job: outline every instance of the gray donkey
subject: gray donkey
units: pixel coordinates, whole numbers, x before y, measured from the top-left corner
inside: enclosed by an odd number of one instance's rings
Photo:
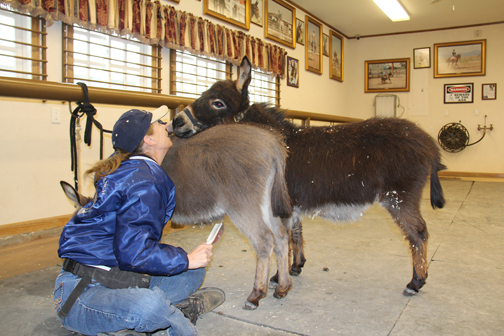
[[[251,80],[251,66],[246,56],[242,62],[237,82],[229,80],[217,82],[199,98],[173,119],[173,130],[177,136],[188,137],[216,125],[243,122],[262,124],[283,133],[290,152],[286,167],[286,178],[294,212],[291,223],[291,243],[294,260],[290,275],[298,275],[305,262],[300,215],[318,216],[334,221],[351,221],[359,218],[363,211],[376,202],[386,209],[409,241],[413,264],[413,276],[403,293],[407,295],[415,295],[425,283],[427,276],[427,250],[428,234],[426,224],[420,212],[420,204],[423,187],[430,175],[431,203],[433,208],[443,208],[445,201],[437,172],[446,168],[440,161],[439,148],[433,139],[416,125],[404,119],[392,118],[373,118],[362,122],[324,127],[298,127],[283,116],[283,111],[263,104],[249,104],[248,87]],[[275,275],[272,282],[279,280]]]
[[[257,126],[232,124],[215,127],[189,139],[172,137],[173,145],[161,165],[175,184],[176,205],[172,218],[175,223],[189,225],[212,222],[228,215],[230,219],[250,241],[255,251],[257,260],[254,287],[243,308],[249,310],[258,308],[260,298],[266,297],[271,254],[273,250],[277,260],[279,284],[275,289],[274,297],[281,298],[286,296],[292,285],[289,270],[288,246],[290,233],[280,218],[288,218],[292,216],[292,208],[288,194],[284,173],[287,152],[281,134]],[[91,200],[80,195],[69,185],[63,182],[62,187],[69,198],[79,207]]]

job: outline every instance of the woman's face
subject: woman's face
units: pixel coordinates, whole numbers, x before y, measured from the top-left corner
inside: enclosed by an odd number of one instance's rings
[[[168,123],[161,121],[163,120],[159,120],[153,124],[153,132],[152,136],[155,140],[157,149],[167,150],[166,151],[167,153],[170,148],[171,148],[172,144],[172,142],[168,135],[167,124]]]

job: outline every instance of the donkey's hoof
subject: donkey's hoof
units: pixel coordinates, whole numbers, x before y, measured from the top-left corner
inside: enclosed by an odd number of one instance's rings
[[[258,308],[258,306],[248,301],[247,300],[244,304],[243,309],[246,310],[254,310]]]
[[[277,282],[272,279],[269,282],[268,288],[270,289],[274,289],[278,286],[278,282]]]
[[[406,296],[413,296],[419,293],[417,292],[419,291],[406,287],[403,292],[403,295]]]
[[[283,293],[278,293],[276,292],[273,294],[274,298],[278,299],[282,299],[286,297],[287,296],[287,292]]]
[[[291,269],[289,273],[292,276],[297,276],[301,273],[302,269],[300,268],[298,269]]]

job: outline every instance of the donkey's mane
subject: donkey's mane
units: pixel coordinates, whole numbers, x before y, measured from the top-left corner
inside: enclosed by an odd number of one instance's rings
[[[287,119],[285,115],[286,110],[264,103],[256,103],[251,105],[248,111],[246,112],[245,121],[252,121],[256,123],[267,125],[276,129],[287,135],[299,127]]]

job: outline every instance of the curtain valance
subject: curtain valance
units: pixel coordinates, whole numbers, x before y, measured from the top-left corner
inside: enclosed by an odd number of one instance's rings
[[[146,44],[156,45],[179,50],[186,50],[192,53],[214,57],[221,60],[226,60],[238,66],[243,58],[246,54],[254,67],[279,76],[283,79],[285,71],[285,57],[287,53],[285,49],[240,31],[228,28],[187,12],[176,10],[173,6],[163,5],[159,1],[143,0],[0,0],[0,6],[6,8],[44,18],[50,27],[54,21],[61,21],[70,24],[75,24],[91,30],[118,35],[129,38],[133,37]]]

